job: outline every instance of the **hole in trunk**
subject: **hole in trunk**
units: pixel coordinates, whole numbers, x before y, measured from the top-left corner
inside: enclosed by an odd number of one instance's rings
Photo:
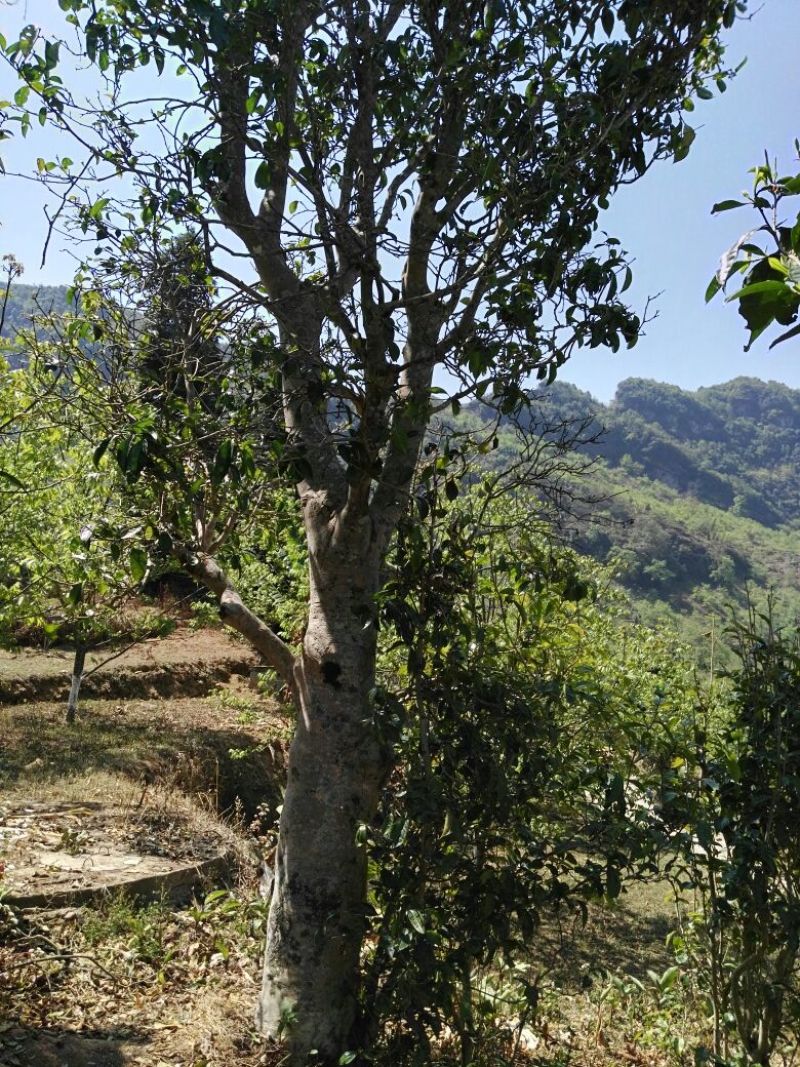
[[[322,675],[324,682],[336,688],[340,688],[340,684],[339,679],[342,672],[341,667],[336,661],[327,661],[322,663],[321,668]]]

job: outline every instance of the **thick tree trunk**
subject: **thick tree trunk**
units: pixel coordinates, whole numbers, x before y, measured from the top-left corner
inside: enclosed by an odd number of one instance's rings
[[[365,929],[366,851],[357,838],[359,826],[372,820],[388,762],[373,724],[369,697],[374,684],[376,639],[374,597],[378,579],[378,561],[365,545],[311,553],[312,594],[303,654],[294,674],[299,720],[289,756],[287,786],[282,810],[268,928],[262,991],[256,1019],[262,1033],[288,1041],[293,1064],[336,1063],[347,1047],[357,1008],[360,951]]]

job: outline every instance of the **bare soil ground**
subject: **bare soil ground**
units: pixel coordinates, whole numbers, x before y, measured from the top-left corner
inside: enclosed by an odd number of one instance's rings
[[[43,869],[41,850],[58,853],[71,883],[84,879],[86,860],[136,854],[154,865],[198,863],[220,849],[238,857],[223,879],[197,888],[194,902],[178,907],[165,894],[138,901],[112,892],[90,906],[14,909],[0,905],[0,1067],[129,1067],[222,1067],[270,1064],[277,1058],[253,1034],[252,1019],[263,938],[264,906],[258,894],[258,852],[269,848],[283,777],[285,747],[291,724],[285,709],[251,689],[246,678],[257,659],[219,631],[183,631],[161,642],[145,642],[97,671],[101,692],[114,692],[114,699],[95,699],[87,686],[77,724],[67,728],[60,696],[72,663],[69,652],[0,654],[0,690],[6,696],[44,692],[45,699],[30,699],[0,707],[0,849],[0,864],[9,864],[7,884],[11,889],[26,859],[45,883],[66,874]],[[155,699],[166,676],[172,677],[166,692],[184,693],[173,699]]]
[[[47,907],[95,903],[110,892],[120,888],[137,897],[164,892],[177,899],[204,876],[227,877],[242,851],[230,829],[174,791],[140,789],[134,784],[109,775],[94,774],[75,781],[75,800],[5,801],[0,806],[0,852],[3,856],[4,902],[16,908]]]

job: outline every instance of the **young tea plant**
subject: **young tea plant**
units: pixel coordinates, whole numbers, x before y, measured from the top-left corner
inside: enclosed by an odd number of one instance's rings
[[[767,1067],[784,1042],[796,1039],[800,1017],[800,746],[800,629],[777,630],[770,612],[760,615],[751,610],[747,619],[731,628],[741,665],[728,675],[727,721],[715,734],[696,728],[693,743],[688,747],[682,785],[675,779],[665,811],[684,826],[680,839],[686,882],[696,890],[700,906],[683,931],[682,946],[701,979],[713,1008],[713,1046],[700,1055]]]

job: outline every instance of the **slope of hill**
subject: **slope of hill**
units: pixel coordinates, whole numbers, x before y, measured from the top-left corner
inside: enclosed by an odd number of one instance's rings
[[[730,615],[730,606],[743,607],[749,594],[760,604],[774,591],[778,618],[793,618],[800,613],[800,392],[779,383],[741,377],[724,384],[688,392],[671,385],[637,379],[622,381],[611,404],[606,407],[571,385],[559,382],[541,395],[542,413],[549,419],[592,417],[605,430],[597,444],[589,447],[600,463],[592,478],[592,489],[601,500],[594,514],[575,523],[573,532],[575,547],[605,563],[613,563],[646,622],[672,618],[686,635],[696,640]]]
[[[35,286],[13,282],[6,304],[2,335],[4,339],[9,340],[20,330],[30,326],[34,315],[65,311],[67,307],[67,286]],[[10,349],[4,353],[13,366],[19,362],[21,356]],[[0,302],[4,299],[5,291],[0,286]]]

